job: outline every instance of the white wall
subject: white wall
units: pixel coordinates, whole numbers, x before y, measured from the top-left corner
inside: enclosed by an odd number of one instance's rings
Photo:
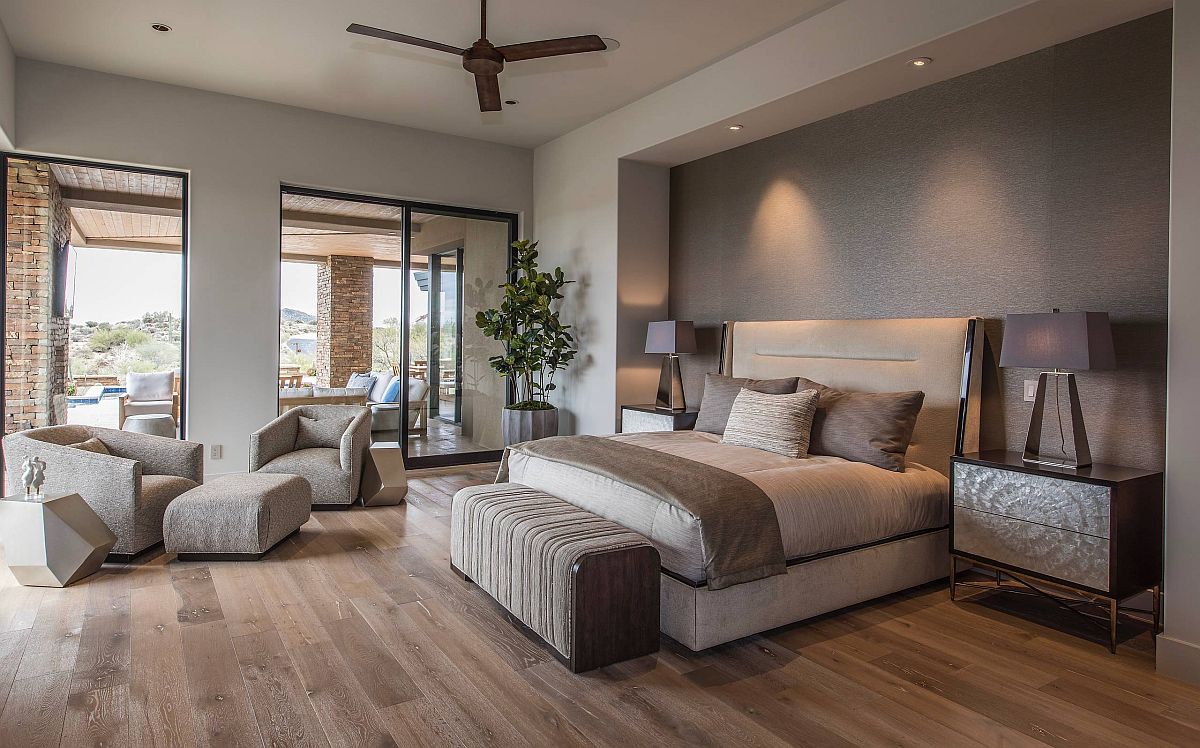
[[[1195,457],[1200,440],[1200,397],[1195,390],[1200,371],[1200,299],[1194,291],[1200,275],[1200,196],[1200,0],[1177,0],[1174,12],[1175,35],[1174,42],[1171,202],[1169,285],[1167,467],[1167,514],[1165,567],[1165,629],[1157,641],[1157,665],[1160,672],[1200,684],[1200,597],[1195,590],[1200,564],[1200,465]]]
[[[279,191],[280,182],[522,213],[528,219],[532,203],[532,153],[526,150],[22,59],[17,63],[17,149],[30,152],[190,170],[189,249],[188,432],[191,439],[225,446],[225,460],[207,464],[209,474],[244,471],[248,464],[247,435],[270,419],[275,412],[278,335]]]
[[[16,81],[16,59],[4,25],[0,22],[0,148],[9,149],[13,148],[15,141],[15,103]]]

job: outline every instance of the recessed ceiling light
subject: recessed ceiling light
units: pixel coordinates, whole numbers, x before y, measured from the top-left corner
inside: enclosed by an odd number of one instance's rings
[[[908,61],[908,65],[915,67],[923,67],[928,65],[932,63],[932,58],[926,57],[917,57]]]
[[[733,131],[739,131],[743,129],[743,125],[739,124],[733,124],[728,126],[728,130]]]
[[[519,100],[513,99],[509,99],[504,101],[504,104],[509,105],[516,105],[520,103]]]
[[[606,47],[606,51],[614,51],[620,48],[621,44],[618,40],[612,38],[606,37],[601,37],[601,40],[605,43]]]
[[[162,23],[152,23],[151,28],[157,32],[163,32],[163,33],[172,31],[172,27],[166,24]]]

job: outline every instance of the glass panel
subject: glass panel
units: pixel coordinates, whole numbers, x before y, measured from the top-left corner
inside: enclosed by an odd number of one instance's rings
[[[508,390],[506,381],[492,370],[487,359],[503,353],[503,345],[484,336],[474,323],[476,313],[501,303],[500,285],[505,281],[509,262],[510,222],[415,211],[412,216],[410,271],[410,336],[408,440],[409,454],[414,457],[457,455],[503,449],[501,420]]]
[[[184,263],[183,178],[103,167],[9,157],[7,173],[7,227],[6,280],[4,433],[62,423],[110,428],[135,427],[125,419],[137,414],[137,427],[163,435],[177,434],[181,415]],[[144,398],[145,391],[126,392],[129,379],[142,374],[160,374],[145,379],[161,391]],[[80,192],[88,193],[88,203],[71,197]]]

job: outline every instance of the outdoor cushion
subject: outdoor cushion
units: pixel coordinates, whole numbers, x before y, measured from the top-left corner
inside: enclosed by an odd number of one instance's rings
[[[389,384],[386,391],[378,402],[387,403],[395,403],[399,402],[401,381],[399,376],[393,377]]]
[[[344,388],[322,387],[317,386],[313,388],[313,395],[317,397],[366,397],[369,390],[368,388]]]
[[[126,391],[131,401],[154,401],[171,400],[173,396],[174,383],[175,375],[173,371],[148,373],[128,372],[126,382]]]
[[[368,394],[368,402],[381,402],[384,395],[393,378],[393,374],[377,372],[373,373],[375,380]]]
[[[279,396],[281,399],[307,397],[313,397],[313,387],[290,387],[279,389]]]

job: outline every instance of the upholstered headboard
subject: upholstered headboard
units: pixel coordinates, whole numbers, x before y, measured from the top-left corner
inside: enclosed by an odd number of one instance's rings
[[[922,319],[830,320],[726,322],[722,334],[721,373],[737,377],[768,378],[799,376],[848,392],[888,392],[918,390],[925,392],[924,404],[918,419],[907,459],[947,473],[951,455],[978,450],[980,388],[983,326],[979,318],[932,318]]]

